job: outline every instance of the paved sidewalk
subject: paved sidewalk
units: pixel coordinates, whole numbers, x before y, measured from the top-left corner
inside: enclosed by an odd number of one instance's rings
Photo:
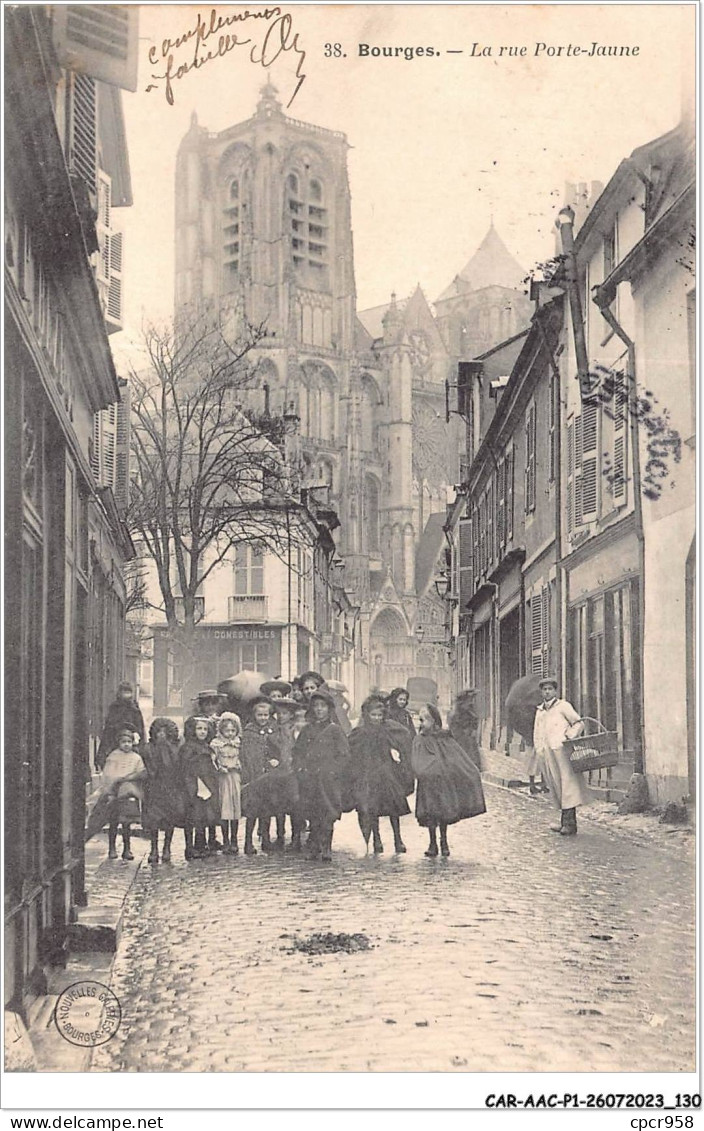
[[[134,835],[131,842],[134,861],[107,860],[107,833],[101,833],[86,844],[86,889],[88,900],[87,907],[78,909],[76,922],[70,926],[70,951],[65,969],[54,968],[50,976],[47,994],[36,1002],[29,1016],[29,1033],[39,1071],[86,1071],[90,1064],[92,1050],[78,1047],[66,1041],[59,1033],[54,1021],[54,1014],[59,994],[68,987],[83,980],[96,980],[109,985],[114,957],[119,945],[128,894],[149,851],[149,840]]]
[[[598,823],[606,829],[611,829],[627,835],[643,843],[650,843],[667,851],[673,848],[680,852],[684,843],[691,841],[694,849],[694,829],[690,826],[673,826],[660,824],[660,813],[654,810],[636,814],[618,814],[618,802],[602,800],[596,793],[593,803],[580,809],[579,819]],[[527,759],[505,755],[501,750],[482,750],[482,776],[484,781],[525,794],[531,801],[552,808],[549,795],[529,795],[529,780],[525,770]]]

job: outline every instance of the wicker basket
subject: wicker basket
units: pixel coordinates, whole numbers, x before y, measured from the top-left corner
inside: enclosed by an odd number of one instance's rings
[[[599,720],[585,716],[582,720],[585,724],[595,724],[599,729],[596,733],[583,735],[568,742],[571,748],[570,759],[571,765],[575,772],[585,772],[614,766],[619,763],[618,739],[618,732],[610,732],[605,729]]]

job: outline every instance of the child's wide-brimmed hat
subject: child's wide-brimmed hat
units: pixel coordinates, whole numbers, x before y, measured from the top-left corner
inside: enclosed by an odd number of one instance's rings
[[[556,677],[551,675],[549,675],[540,679],[538,684],[539,688],[550,685],[557,687],[558,685],[558,681]]]
[[[275,712],[277,712],[281,709],[285,709],[293,713],[303,705],[291,698],[283,697],[285,698],[273,701],[272,705]]]
[[[289,696],[292,690],[292,686],[289,682],[275,679],[262,683],[260,689],[261,695],[268,696],[277,691],[285,697]]]

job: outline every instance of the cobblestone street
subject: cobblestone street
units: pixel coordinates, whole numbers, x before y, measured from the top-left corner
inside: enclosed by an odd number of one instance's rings
[[[548,831],[555,812],[525,796],[488,786],[488,815],[450,828],[451,859],[427,860],[425,834],[410,816],[402,824],[408,855],[394,857],[388,822],[382,822],[386,854],[366,857],[355,815],[347,815],[336,829],[332,865],[290,854],[183,862],[178,831],[173,865],[142,866],[131,893],[112,983],[122,1005],[122,1026],[114,1040],[94,1052],[94,1071],[264,1070],[435,1071],[694,1071],[694,863],[691,843],[656,848],[584,819],[577,839],[563,839]],[[292,940],[325,931],[367,934],[370,951],[316,956],[291,951]]]

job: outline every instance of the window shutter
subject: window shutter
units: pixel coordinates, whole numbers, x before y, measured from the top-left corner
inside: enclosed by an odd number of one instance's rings
[[[109,284],[107,302],[107,319],[110,331],[122,329],[123,319],[122,263],[123,259],[123,233],[113,233],[110,237],[110,265]]]
[[[495,539],[494,504],[495,492],[493,475],[488,484],[486,498],[487,522],[487,567],[492,568],[496,552]]]
[[[509,542],[513,539],[513,511],[514,477],[515,453],[514,447],[512,444],[507,451],[506,456],[505,468],[506,480],[506,541]]]
[[[543,586],[541,596],[541,636],[542,670],[544,675],[548,674],[550,667],[550,594],[548,586]]]
[[[60,64],[67,69],[119,88],[133,91],[137,90],[139,8],[106,4],[75,4],[52,7],[54,44]]]
[[[525,479],[526,499],[525,506],[526,512],[534,511],[536,504],[536,409],[535,404],[531,402],[526,419],[526,466]]]
[[[583,405],[582,418],[582,522],[594,520],[597,516],[598,492],[598,406],[594,402]]]
[[[627,432],[625,426],[626,422],[628,394],[627,387],[627,376],[622,374],[617,385],[614,395],[612,474],[612,495],[615,506],[626,501],[627,455]]]
[[[471,518],[461,518],[459,524],[459,604],[460,612],[464,612],[474,592],[474,574],[473,563],[475,546],[472,534],[473,525]]]
[[[612,490],[614,502],[620,503],[625,501],[626,489],[626,437],[625,433],[614,438],[613,473],[613,477]]]
[[[499,557],[506,543],[506,509],[505,505],[506,499],[506,478],[507,464],[506,457],[499,462],[497,477],[497,539],[499,550]]]
[[[571,417],[567,423],[567,525],[568,533],[572,531],[574,527],[574,485],[575,463],[574,428],[574,421]]]
[[[72,80],[68,163],[71,172],[82,179],[93,197],[97,191],[97,112],[96,89],[93,79],[81,74],[75,74]]]
[[[582,525],[583,521],[582,488],[582,416],[580,415],[574,417],[574,458],[575,462],[574,485],[574,523],[575,527]]]
[[[542,655],[542,627],[543,623],[542,616],[542,594],[537,594],[532,597],[530,604],[531,618],[531,671],[535,674],[542,675],[543,658]]]
[[[110,262],[111,240],[110,232],[111,208],[111,178],[100,169],[97,174],[98,200],[96,229],[98,238],[99,250],[97,274],[99,281],[108,284],[110,279]]]
[[[558,391],[556,377],[552,373],[549,384],[549,479],[552,483],[556,476],[556,402]]]

